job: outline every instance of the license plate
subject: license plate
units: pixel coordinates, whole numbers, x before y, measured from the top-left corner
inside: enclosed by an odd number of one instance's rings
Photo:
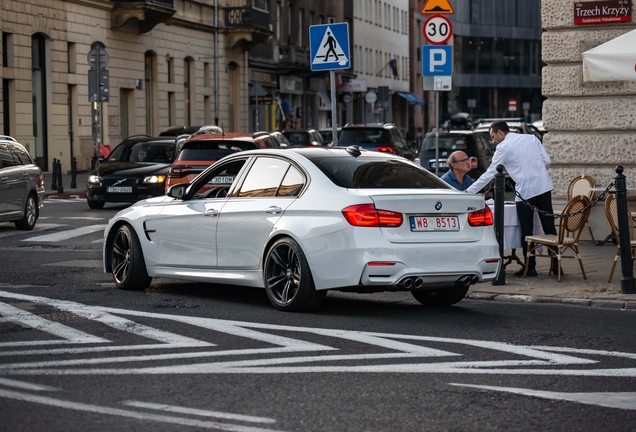
[[[235,177],[231,176],[218,176],[213,178],[207,183],[212,184],[232,184]]]
[[[446,162],[442,161],[439,162],[439,167],[442,168],[446,168]],[[434,162],[430,162],[431,169],[436,167],[436,162],[432,161]]]
[[[454,216],[450,217],[446,216],[411,216],[410,219],[411,231],[459,231],[459,225],[458,218]]]
[[[132,193],[132,189],[134,189],[130,186],[125,187],[117,186],[110,186],[112,187],[107,187],[107,192],[112,193]]]

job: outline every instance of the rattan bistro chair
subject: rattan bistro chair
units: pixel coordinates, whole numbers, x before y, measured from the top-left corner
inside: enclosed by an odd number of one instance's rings
[[[578,195],[586,196],[591,202],[594,195],[594,190],[592,189],[596,187],[596,184],[592,177],[585,175],[581,175],[576,177],[569,183],[567,191],[566,200],[568,201],[574,197]],[[596,242],[588,220],[584,225],[588,228],[591,238],[592,242]],[[553,214],[561,214],[563,211],[554,211]]]
[[[605,213],[612,230],[612,233],[616,241],[617,246],[617,250],[611,270],[609,275],[608,282],[611,282],[617,261],[620,259],[621,249],[618,225],[618,216],[616,199],[614,193],[607,196],[605,203]],[[632,262],[634,260],[636,249],[636,240],[634,240],[634,235],[633,218],[629,218],[630,242]]]
[[[559,218],[559,226],[557,235],[540,235],[526,236],[527,248],[527,255],[524,276],[526,278],[529,267],[529,261],[531,256],[540,257],[544,257],[557,258],[558,271],[558,281],[561,282],[561,262],[562,258],[573,258],[578,259],[584,280],[586,276],[578,247],[579,238],[584,228],[590,212],[592,208],[588,207],[590,201],[587,197],[580,195],[576,195],[568,201],[562,212],[563,216]],[[537,249],[541,246],[545,246],[547,250],[548,254],[539,254]],[[569,248],[573,251],[575,255],[563,255]],[[552,273],[554,261],[551,259],[550,269],[550,273]],[[566,216],[584,209],[586,209],[580,213],[574,215]]]

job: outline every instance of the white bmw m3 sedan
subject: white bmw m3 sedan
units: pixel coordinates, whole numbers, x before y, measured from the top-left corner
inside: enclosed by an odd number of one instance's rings
[[[155,277],[264,288],[274,308],[287,311],[316,310],[323,302],[328,290],[358,292],[409,291],[419,303],[430,305],[453,305],[464,298],[471,284],[494,280],[501,264],[493,224],[493,215],[481,196],[457,191],[426,170],[401,157],[351,147],[338,147],[262,149],[242,152],[227,156],[205,170],[189,184],[179,184],[170,188],[167,195],[140,201],[116,214],[104,232],[103,262],[105,272],[112,273],[116,287],[123,289],[145,289]]]

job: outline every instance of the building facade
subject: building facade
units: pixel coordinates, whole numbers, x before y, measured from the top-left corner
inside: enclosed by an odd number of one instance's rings
[[[542,0],[542,22],[545,32],[542,37],[543,61],[548,65],[543,69],[542,91],[547,99],[543,106],[544,126],[548,132],[544,137],[544,144],[552,159],[551,174],[556,187],[554,195],[564,199],[570,180],[580,174],[587,174],[593,177],[599,186],[605,187],[616,177],[615,166],[623,165],[628,187],[634,187],[636,176],[636,81],[594,82],[584,82],[582,53],[636,28],[636,13],[633,0],[628,0],[631,7],[631,19],[627,22],[612,22],[592,24],[574,24],[575,0]],[[591,214],[604,222],[602,206],[596,205]]]
[[[130,135],[139,134],[158,135],[163,128],[173,125],[219,124],[229,130],[248,131],[248,73],[247,50],[271,35],[266,11],[254,11],[253,1],[225,1],[219,0],[193,1],[154,0],[134,1],[78,0],[6,0],[0,10],[0,27],[2,31],[2,117],[2,132],[23,142],[45,171],[50,170],[54,158],[61,160],[63,172],[69,169],[72,158],[76,158],[78,171],[90,168],[97,134],[101,143],[114,146]],[[101,93],[99,103],[89,89],[90,62],[95,49],[100,52],[99,63],[92,68],[108,71],[108,79],[99,78]],[[259,26],[258,17],[264,18],[265,24]]]

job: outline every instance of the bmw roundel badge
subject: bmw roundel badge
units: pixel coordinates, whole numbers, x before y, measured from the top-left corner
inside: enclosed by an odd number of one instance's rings
[[[441,202],[437,202],[435,205],[435,209],[439,211],[439,209],[440,211],[442,207],[442,203]]]

